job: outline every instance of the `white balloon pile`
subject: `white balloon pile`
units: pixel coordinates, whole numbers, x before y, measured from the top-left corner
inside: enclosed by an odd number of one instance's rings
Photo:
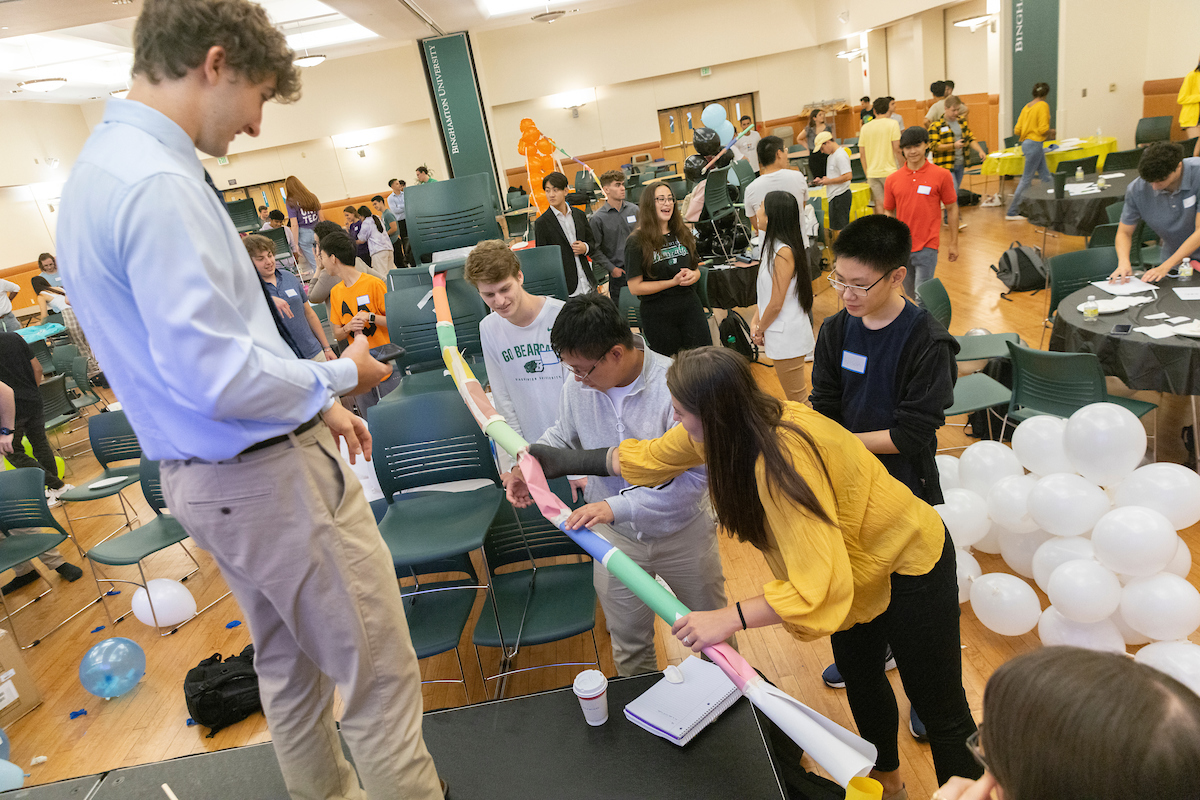
[[[936,507],[955,544],[960,603],[968,601],[980,622],[996,633],[1017,637],[1036,628],[1042,643],[1123,652],[1127,646],[1151,643],[1137,654],[1137,659],[1172,675],[1200,693],[1200,646],[1185,640],[1200,627],[1200,592],[1187,581],[1192,553],[1176,532],[1200,522],[1200,475],[1178,464],[1157,463],[1138,468],[1146,449],[1146,433],[1135,415],[1117,404],[1099,403],[1082,408],[1066,420],[1042,415],[1030,418],[1015,428],[1011,447],[987,440],[968,447],[960,457],[936,456],[945,503]],[[1000,555],[1015,574],[1034,581],[1052,603],[1043,611],[1036,593],[1027,582],[1007,573],[984,573],[969,548]]]

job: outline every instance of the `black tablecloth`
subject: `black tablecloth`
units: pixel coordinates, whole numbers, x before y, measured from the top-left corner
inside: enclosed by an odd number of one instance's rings
[[[708,276],[707,289],[709,301],[713,308],[722,308],[727,309],[753,306],[757,303],[756,284],[758,272],[757,263],[750,266],[727,269],[711,269]]]
[[[93,791],[100,783],[102,779],[101,775],[85,777],[72,779],[0,793],[5,800],[89,800]]]
[[[1155,301],[1116,313],[1101,315],[1097,322],[1085,322],[1077,307],[1093,294],[1097,299],[1110,297],[1103,290],[1089,286],[1073,293],[1063,300],[1058,309],[1050,342],[1050,350],[1093,353],[1098,356],[1106,374],[1118,377],[1131,389],[1164,392],[1181,395],[1200,395],[1200,340],[1177,336],[1157,340],[1136,331],[1124,336],[1111,336],[1111,330],[1115,324],[1128,323],[1136,327],[1158,325],[1166,320],[1148,320],[1145,316],[1159,313],[1196,318],[1200,317],[1200,301],[1183,301],[1170,289],[1180,286],[1200,287],[1200,275],[1187,280],[1163,279]]]
[[[1032,224],[1076,236],[1089,236],[1098,225],[1108,223],[1107,206],[1123,200],[1127,185],[1137,176],[1130,171],[1123,177],[1108,179],[1108,186],[1099,193],[1057,199],[1048,191],[1053,189],[1053,183],[1033,182],[1022,197],[1019,210]],[[1095,176],[1090,176],[1082,182],[1095,182]],[[1077,182],[1072,178],[1067,181],[1068,186]]]

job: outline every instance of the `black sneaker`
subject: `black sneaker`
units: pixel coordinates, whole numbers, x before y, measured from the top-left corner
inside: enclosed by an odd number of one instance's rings
[[[83,576],[83,572],[81,568],[70,563],[65,563],[56,568],[56,572],[68,582],[73,582],[79,579]]]
[[[7,595],[17,590],[38,580],[38,574],[35,570],[30,572],[16,577],[11,581],[0,588],[0,593]]]

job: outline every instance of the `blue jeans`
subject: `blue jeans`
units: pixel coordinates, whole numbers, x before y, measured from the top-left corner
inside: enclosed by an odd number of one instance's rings
[[[910,254],[907,273],[903,281],[906,295],[920,306],[921,304],[915,289],[921,284],[934,278],[938,255],[938,249],[927,247]]]
[[[315,250],[315,236],[312,228],[299,227],[298,238],[298,247],[301,253],[308,263],[308,271],[316,271]]]
[[[1009,217],[1018,215],[1019,211],[1020,200],[1036,175],[1044,183],[1049,183],[1051,179],[1050,172],[1046,161],[1042,142],[1026,139],[1021,144],[1022,153],[1024,157],[1024,171],[1021,179],[1013,195],[1011,203],[1006,213]]]
[[[960,189],[965,170],[965,163],[958,166],[952,167],[950,171],[952,175],[956,192]]]

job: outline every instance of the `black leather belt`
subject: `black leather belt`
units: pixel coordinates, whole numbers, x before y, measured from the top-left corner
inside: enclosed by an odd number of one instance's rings
[[[239,455],[244,455],[270,447],[288,441],[290,435],[284,434],[263,441],[252,445],[244,449]],[[320,420],[319,416],[316,416],[311,419],[303,423],[295,429],[292,433],[298,435],[312,429]]]

